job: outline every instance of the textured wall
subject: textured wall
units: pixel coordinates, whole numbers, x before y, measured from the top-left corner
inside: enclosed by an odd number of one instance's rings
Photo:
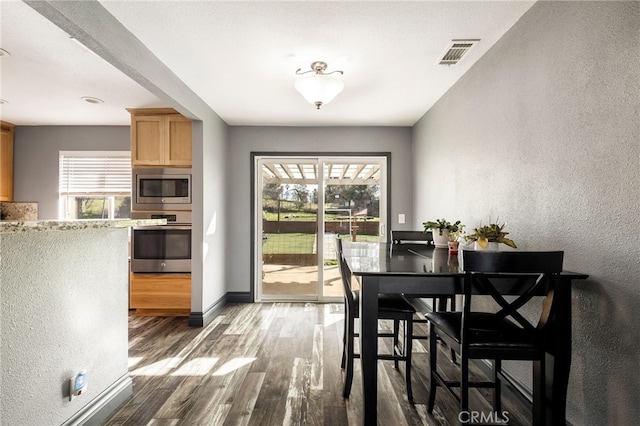
[[[404,229],[411,224],[411,178],[409,164],[411,164],[411,129],[402,127],[368,128],[328,127],[318,128],[296,127],[238,127],[230,127],[228,150],[229,182],[227,211],[231,219],[228,230],[229,240],[228,262],[229,268],[228,291],[250,291],[250,269],[248,264],[251,254],[251,237],[250,233],[251,215],[251,152],[329,152],[333,153],[346,152],[360,152],[364,155],[371,152],[391,152],[391,165],[390,178],[393,197],[391,208],[392,216],[390,226],[398,228],[397,213],[405,213],[407,222]]]
[[[471,226],[495,220],[504,221],[516,242],[524,249],[565,249],[565,268],[589,274],[590,280],[574,284],[573,353],[567,417],[573,425],[636,424],[640,419],[640,332],[637,325],[640,321],[640,247],[634,239],[640,229],[640,2],[537,2],[414,127],[414,224],[441,216],[461,220]],[[531,378],[528,364],[511,364],[510,370],[526,383]]]
[[[17,126],[15,130],[14,157],[14,197],[16,201],[38,201],[38,216],[40,220],[58,219],[59,151],[130,151],[130,126]]]
[[[102,392],[128,373],[128,355],[127,308],[128,288],[127,229],[30,232],[18,234],[0,234],[0,301],[1,339],[0,388],[2,392],[0,416],[0,425],[58,425],[65,422]],[[72,401],[68,400],[68,378],[82,370],[87,370],[89,380],[86,394]]]

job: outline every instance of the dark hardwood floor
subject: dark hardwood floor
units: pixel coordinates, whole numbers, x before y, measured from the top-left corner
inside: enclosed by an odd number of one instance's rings
[[[342,304],[284,303],[231,304],[206,328],[190,328],[185,318],[129,316],[129,364],[134,383],[134,395],[107,419],[102,425],[360,425],[362,397],[360,369],[356,361],[353,389],[349,400],[341,397],[343,373],[340,367],[342,344],[343,317]],[[406,397],[402,363],[399,371],[393,368],[393,362],[380,361],[378,402],[379,425],[440,425],[459,424],[457,403],[445,390],[439,389],[433,415],[427,414],[428,384],[428,366],[427,341],[414,341],[413,377],[414,403],[409,403]],[[517,398],[505,398],[506,394],[503,398],[503,410],[507,411],[511,426],[530,424],[530,408]],[[491,412],[489,400],[473,390],[471,402],[473,409],[487,413]]]

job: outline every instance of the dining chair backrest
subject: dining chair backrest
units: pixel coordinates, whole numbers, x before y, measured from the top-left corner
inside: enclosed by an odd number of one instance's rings
[[[431,231],[422,232],[424,231],[403,231],[391,230],[390,232],[391,240],[394,245],[405,244],[410,244],[423,243],[429,244],[433,243],[433,237]]]
[[[463,263],[465,272],[502,273],[561,273],[563,265],[563,251],[499,251],[463,250]]]
[[[338,261],[342,257],[343,251],[342,239],[341,239],[339,235],[336,235],[335,240],[334,238],[336,254]]]
[[[352,292],[351,285],[351,271],[349,267],[344,258],[343,251],[342,239],[338,236],[336,236],[335,241],[335,245],[339,268],[340,269],[341,281],[343,286],[344,296],[349,306],[354,306],[355,302],[354,296]]]
[[[496,318],[508,319],[525,329],[533,330],[537,328],[541,329],[546,325],[553,310],[553,292],[555,281],[562,270],[564,251],[538,251],[534,252],[522,251],[476,251],[464,250],[463,255],[463,265],[465,273],[464,288],[463,323],[464,329],[464,317],[471,312],[473,294],[489,295],[499,308],[494,314]],[[547,296],[539,319],[536,325],[522,315],[521,308],[535,296]],[[504,296],[506,291],[497,289],[492,279],[498,276],[505,278],[511,278],[513,282],[512,287],[518,296],[507,301]]]

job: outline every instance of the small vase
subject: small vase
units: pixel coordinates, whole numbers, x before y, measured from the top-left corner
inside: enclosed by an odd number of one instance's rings
[[[483,248],[477,242],[474,242],[474,250],[479,251],[498,251],[499,249],[499,243],[497,242],[488,242],[487,246]]]
[[[448,239],[449,231],[445,229],[446,230],[442,230],[442,235],[440,235],[440,230],[436,228],[432,230],[432,234],[434,243],[436,248],[448,248]]]
[[[449,253],[453,254],[458,253],[459,246],[459,242],[457,241],[448,241],[448,243]]]

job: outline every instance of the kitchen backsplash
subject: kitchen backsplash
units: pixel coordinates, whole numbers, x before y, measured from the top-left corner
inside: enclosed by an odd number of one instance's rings
[[[7,221],[38,221],[38,202],[0,202],[0,220]]]

